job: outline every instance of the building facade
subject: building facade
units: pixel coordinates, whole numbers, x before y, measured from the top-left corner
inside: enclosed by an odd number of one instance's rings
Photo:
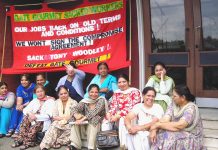
[[[169,76],[173,77],[176,84],[187,84],[191,90],[199,99],[205,101],[203,105],[207,106],[208,100],[213,100],[208,104],[218,107],[218,8],[218,0],[127,0],[127,47],[128,59],[131,59],[132,63],[131,67],[118,70],[118,71],[113,72],[115,75],[121,72],[129,73],[131,77],[131,85],[142,89],[152,72],[152,65],[157,61],[162,61],[167,65],[168,69],[167,71]],[[5,0],[0,2],[0,26],[1,30],[0,39],[0,50],[3,51],[3,46],[5,47],[5,51],[3,65],[5,67],[10,67],[13,63],[12,58],[13,54],[12,50],[10,20],[4,21],[6,20],[5,11],[7,5],[22,4],[26,2],[24,1],[15,3],[10,1]],[[49,7],[53,7],[59,9],[69,8],[82,3],[82,0],[72,0],[66,3],[50,4]],[[16,75],[3,75],[2,79],[9,83],[13,91],[19,83],[19,77]],[[57,82],[58,78],[64,74],[64,72],[58,72],[54,73],[47,73],[48,79],[55,83]],[[5,43],[4,40],[4,33],[5,24],[7,25]],[[47,2],[51,1],[35,1],[27,1],[28,3]],[[100,0],[89,0],[93,3]],[[93,76],[88,74],[87,80]],[[2,53],[0,53],[1,61],[2,59]]]

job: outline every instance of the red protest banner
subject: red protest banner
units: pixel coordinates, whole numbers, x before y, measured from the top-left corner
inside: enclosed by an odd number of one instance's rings
[[[90,73],[96,73],[96,66],[99,62],[104,61],[108,63],[111,70],[115,70],[129,65],[129,63],[126,59],[126,0],[108,0],[96,3],[87,2],[71,10],[60,11],[49,8],[44,5],[42,9],[38,10],[15,10],[12,6],[9,15],[11,16],[12,26],[14,61],[12,68],[3,68],[2,73],[6,74],[27,73],[46,72],[64,70],[63,64],[69,64],[72,60],[80,69]]]

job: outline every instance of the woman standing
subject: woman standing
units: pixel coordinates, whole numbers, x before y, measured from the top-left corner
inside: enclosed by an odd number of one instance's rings
[[[153,143],[151,149],[154,150],[164,149],[169,150],[199,150],[203,149],[203,127],[198,108],[193,102],[195,101],[195,97],[190,93],[190,91],[187,86],[176,86],[173,91],[173,103],[168,109],[163,118],[158,122],[151,126],[151,135],[150,135],[152,143]]]
[[[76,67],[74,63],[73,63],[69,65],[66,65],[66,69],[67,75],[61,78],[58,83],[56,89],[57,92],[58,87],[62,85],[65,85],[69,90],[70,97],[78,102],[82,99],[83,99],[84,94],[83,87],[83,81],[85,77],[85,73],[82,70],[76,69]]]
[[[112,98],[112,100],[110,104],[110,109],[108,115],[107,113],[107,118],[112,122],[119,122],[119,130],[120,146],[122,147],[126,147],[126,137],[127,131],[124,124],[124,119],[127,114],[131,111],[134,106],[135,105],[141,102],[142,102],[142,96],[141,92],[137,89],[129,86],[129,79],[127,75],[123,74],[121,74],[118,78],[118,85],[119,89],[116,91],[115,92]]]
[[[59,87],[57,92],[59,97],[59,99],[55,101],[54,115],[53,119],[54,121],[46,133],[40,145],[40,148],[43,150],[49,149],[51,147],[55,148],[59,148],[63,145],[69,144],[70,141],[69,136],[70,138],[70,133],[71,127],[68,123],[68,121],[71,117],[72,115],[72,111],[71,111],[77,104],[77,102],[69,97],[69,93],[68,89],[64,86],[63,85]]]
[[[14,143],[12,146],[13,148],[21,145],[23,146],[19,149],[26,149],[32,146],[35,146],[36,142],[36,133],[41,131],[45,132],[44,131],[48,130],[49,127],[51,123],[51,119],[53,116],[53,109],[55,106],[54,98],[45,95],[45,87],[41,85],[37,85],[35,88],[34,92],[36,93],[37,97],[38,98],[33,99],[26,108],[24,108],[23,112],[25,116],[20,126],[20,130],[19,134],[17,138],[15,138]]]
[[[16,91],[16,95],[17,97],[16,101],[16,105],[14,105],[13,109],[10,123],[9,130],[7,134],[7,136],[11,136],[14,132],[15,133],[14,137],[16,137],[19,132],[19,127],[21,122],[23,118],[23,110],[29,103],[32,99],[33,97],[33,93],[35,85],[36,84],[32,83],[31,84],[30,77],[28,74],[24,74],[22,75],[21,76],[21,81],[20,79],[21,84],[18,87]]]
[[[171,103],[172,101],[171,95],[172,96],[173,87],[175,86],[174,82],[172,78],[166,75],[166,69],[165,65],[161,62],[156,62],[154,66],[154,72],[155,74],[150,77],[146,85],[144,86],[146,87],[151,86],[149,87],[154,87],[157,93],[155,99],[155,103],[160,104],[164,110],[165,112],[167,108]]]
[[[103,119],[106,113],[106,109],[107,105],[106,99],[103,97],[99,97],[99,89],[98,85],[92,83],[89,87],[88,92],[89,92],[89,96],[88,98],[84,98],[73,110],[73,115],[75,119],[74,125],[72,125],[70,137],[71,144],[68,148],[69,150],[80,149],[81,149],[82,145],[81,138],[82,140],[85,136],[84,132],[87,135],[88,149],[96,149],[96,137],[98,130],[99,132],[101,122]],[[84,124],[84,121],[88,121],[88,124]]]
[[[46,95],[53,97],[56,97],[56,92],[52,84],[47,80],[46,81],[46,77],[45,74],[41,73],[40,73],[36,75],[36,84],[39,85],[43,85],[45,87],[46,91]],[[34,98],[36,98],[36,94],[34,92],[33,97]]]
[[[125,124],[127,131],[128,129],[127,140],[127,146],[128,150],[148,150],[150,149],[149,138],[149,131],[151,126],[155,123],[163,116],[164,112],[161,106],[157,104],[154,104],[154,100],[156,93],[155,89],[152,87],[145,87],[142,93],[143,95],[144,103],[140,103],[135,105],[132,110],[125,118]],[[132,124],[132,120],[137,122],[137,124]]]
[[[8,87],[7,83],[3,82],[0,82],[0,138],[2,138],[6,134],[8,129],[9,123],[11,116],[11,108],[12,108],[15,101],[15,94],[11,92],[8,91]]]
[[[86,89],[86,93],[84,97],[88,98],[88,87],[92,84],[96,84],[98,85],[100,89],[100,93],[99,94],[107,99],[111,99],[110,98],[112,95],[114,91],[118,89],[117,85],[117,81],[116,77],[112,76],[113,75],[108,74],[109,68],[106,62],[102,62],[98,64],[97,67],[99,74],[95,75],[95,76],[89,84]]]

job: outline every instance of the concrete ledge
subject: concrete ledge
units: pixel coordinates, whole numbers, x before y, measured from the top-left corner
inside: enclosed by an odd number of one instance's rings
[[[206,138],[213,138],[218,139],[218,130],[206,129],[203,130],[204,136]]]
[[[200,108],[200,114],[202,119],[205,120],[218,121],[218,109],[214,108],[213,109],[209,108],[211,109],[207,108]]]
[[[212,148],[214,148],[218,149],[218,139],[208,138],[204,138],[204,146]]]
[[[199,107],[214,108],[218,108],[218,98],[209,98],[197,97],[196,99],[196,103],[198,106]]]
[[[218,121],[204,120],[202,120],[204,130],[205,129],[209,129],[218,130]]]

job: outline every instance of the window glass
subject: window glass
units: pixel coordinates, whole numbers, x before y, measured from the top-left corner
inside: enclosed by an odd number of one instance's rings
[[[184,1],[182,0],[151,0],[150,2],[151,8],[151,12],[152,32],[152,49],[153,53],[162,52],[178,52],[185,51],[185,20],[184,5]]]
[[[175,85],[186,85],[186,67],[168,67],[167,70],[167,75],[171,77],[171,79],[172,77],[175,83]]]
[[[206,90],[218,90],[218,67],[203,67],[203,89]]]
[[[203,50],[218,50],[218,8],[218,0],[201,0],[201,6],[202,16],[203,34],[203,46],[204,46]]]

